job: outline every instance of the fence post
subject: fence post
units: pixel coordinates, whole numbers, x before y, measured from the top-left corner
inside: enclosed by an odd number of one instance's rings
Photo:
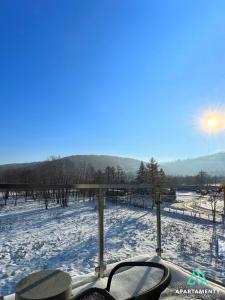
[[[156,208],[157,224],[157,250],[156,248],[157,255],[161,257],[161,253],[164,251],[161,249],[161,210],[160,212],[161,197],[160,192],[157,192],[156,195]]]
[[[225,217],[225,186],[223,186],[224,198],[224,206],[223,213]]]
[[[98,266],[96,269],[99,278],[105,277],[104,276],[104,271],[105,267],[104,262],[104,195],[102,190],[100,188],[99,192],[98,203],[98,228],[99,226],[98,235],[98,239],[99,243],[98,250]]]

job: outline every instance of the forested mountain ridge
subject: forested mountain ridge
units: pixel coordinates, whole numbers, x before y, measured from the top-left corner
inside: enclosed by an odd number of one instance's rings
[[[225,174],[225,152],[221,152],[215,154],[189,159],[177,160],[169,162],[161,163],[161,165],[164,170],[166,174],[173,175],[181,175],[185,176],[189,175],[193,175],[197,174],[200,170],[202,170],[206,172],[212,176],[224,176]]]
[[[192,176],[198,174],[201,170],[206,172],[212,176],[225,176],[225,152],[221,152],[211,155],[198,157],[196,158],[186,159],[160,163],[160,165],[163,169],[167,175]],[[117,168],[118,166],[123,169],[124,172],[135,175],[140,165],[141,161],[137,159],[122,157],[106,155],[73,155],[59,159],[62,161],[67,162],[71,162],[71,165],[73,165],[74,169],[78,169],[83,168],[88,166],[92,166],[96,171],[98,170],[102,171],[107,167],[112,167]],[[46,162],[31,162],[33,163],[10,164],[0,165],[0,175],[7,170],[14,172],[21,169],[32,169],[44,164]]]
[[[107,166],[114,167],[120,166],[125,172],[130,173],[135,173],[138,169],[140,165],[141,161],[136,159],[123,157],[114,156],[106,155],[71,155],[73,156],[69,156],[61,158],[63,160],[67,160],[71,161],[74,165],[75,168],[80,166],[83,165],[89,165],[93,166],[96,170],[104,170]],[[43,163],[44,162],[32,162],[30,163],[17,163],[0,165],[0,173],[2,170],[11,169],[28,168],[32,168],[37,166]]]

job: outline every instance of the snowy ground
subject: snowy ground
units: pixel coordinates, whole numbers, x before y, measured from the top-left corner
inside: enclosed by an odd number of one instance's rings
[[[73,275],[86,273],[94,270],[97,264],[97,214],[95,208],[95,203],[71,200],[68,208],[64,209],[51,204],[49,210],[45,210],[42,202],[25,201],[21,199],[16,207],[12,203],[6,207],[0,208],[0,295],[6,295],[13,292],[16,284],[20,279],[32,272],[46,268],[59,268],[69,272]],[[162,215],[162,246],[164,250],[163,257],[194,270],[197,267],[207,275],[215,279],[225,282],[223,259],[217,255],[223,243],[219,243],[219,249],[217,241],[222,241],[224,236],[224,225],[220,224],[213,225],[212,222],[187,217],[180,214],[172,214],[163,210]],[[156,243],[156,219],[155,210],[145,209],[124,205],[115,205],[107,202],[105,213],[105,259],[107,264],[115,262],[137,255],[144,254],[155,255]],[[183,197],[187,203],[187,196],[181,194],[179,197]],[[193,195],[189,195],[190,200]]]
[[[164,209],[168,211],[175,211],[178,213],[182,213],[186,215],[195,215],[203,219],[208,219],[212,220],[213,219],[212,212],[212,203],[210,200],[210,196],[206,195],[207,196],[202,196],[193,192],[181,192],[177,193],[177,201],[171,205],[164,205]],[[224,207],[224,202],[223,195],[224,194],[220,195],[216,199],[216,218],[217,222],[222,220],[222,215]]]

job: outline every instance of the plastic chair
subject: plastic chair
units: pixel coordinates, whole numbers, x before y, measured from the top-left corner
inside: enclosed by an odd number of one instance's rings
[[[171,273],[169,269],[165,266],[161,264],[153,262],[122,262],[113,268],[109,275],[107,285],[105,289],[95,288],[91,288],[83,292],[74,298],[74,300],[117,300],[109,293],[113,276],[118,269],[125,267],[135,267],[140,266],[157,268],[163,270],[164,272],[160,282],[151,288],[145,291],[140,293],[140,294],[127,299],[125,300],[158,300],[162,291],[166,289],[166,288],[169,284],[171,280]]]

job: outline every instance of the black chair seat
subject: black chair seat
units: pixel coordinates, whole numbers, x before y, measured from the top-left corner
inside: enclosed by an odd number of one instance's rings
[[[90,288],[82,293],[77,297],[74,299],[85,300],[115,300],[105,289],[95,288]]]
[[[158,300],[162,292],[169,284],[171,280],[171,274],[169,269],[165,266],[161,264],[153,262],[123,262],[114,267],[110,273],[108,278],[107,287],[104,289],[96,288],[92,288],[85,291],[74,298],[74,300],[116,300],[110,293],[109,294],[110,290],[111,283],[113,276],[118,269],[125,267],[137,267],[142,266],[147,267],[151,267],[163,270],[163,275],[160,281],[156,285],[144,292],[142,292],[138,295],[131,297],[125,300]]]

